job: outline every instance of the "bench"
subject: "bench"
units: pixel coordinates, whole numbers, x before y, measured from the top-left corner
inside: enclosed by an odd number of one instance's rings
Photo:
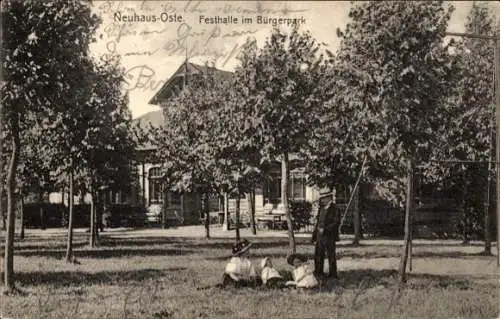
[[[261,228],[280,229],[283,227],[283,223],[287,221],[282,221],[282,215],[271,214],[269,215],[264,215],[256,216],[256,220],[258,228],[263,229]]]

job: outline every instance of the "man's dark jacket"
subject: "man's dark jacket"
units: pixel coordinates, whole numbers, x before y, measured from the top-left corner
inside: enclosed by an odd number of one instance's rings
[[[337,236],[338,218],[334,201],[330,201],[324,209],[320,209],[319,214],[316,225],[313,232],[313,242],[319,239],[318,235],[324,238],[336,238]]]

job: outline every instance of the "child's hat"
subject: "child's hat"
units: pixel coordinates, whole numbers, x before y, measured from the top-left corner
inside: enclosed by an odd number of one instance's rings
[[[248,250],[252,245],[248,240],[244,239],[240,241],[237,241],[234,245],[233,243],[232,252],[233,256],[237,256],[240,255]]]

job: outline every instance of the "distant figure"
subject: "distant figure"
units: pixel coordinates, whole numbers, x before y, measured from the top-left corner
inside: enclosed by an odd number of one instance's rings
[[[286,282],[284,279],[274,267],[269,257],[265,257],[260,263],[261,271],[261,278],[263,285],[268,288],[284,288]]]
[[[238,242],[233,245],[232,252],[233,256],[226,266],[223,278],[222,286],[226,287],[230,286],[235,287],[255,287],[261,283],[261,279],[257,274],[253,265],[249,258],[249,250],[252,244],[245,239]]]
[[[335,253],[336,245],[336,241],[338,237],[339,216],[338,216],[333,195],[332,198],[324,208],[320,207],[317,223],[313,232],[313,236],[312,241],[315,242],[315,254],[314,258],[315,264],[315,274],[318,278],[324,276],[324,265],[325,257],[328,258],[329,264],[329,277],[337,278],[337,266]]]
[[[318,283],[317,279],[314,274],[314,266],[310,263],[306,257],[296,254],[292,254],[287,258],[287,262],[295,268],[292,273],[293,281],[286,282],[286,286],[288,286],[305,289],[309,289],[317,287]]]

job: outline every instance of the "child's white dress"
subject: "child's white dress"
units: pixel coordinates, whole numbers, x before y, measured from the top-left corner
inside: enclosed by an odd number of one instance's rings
[[[225,274],[229,275],[234,281],[249,280],[254,279],[257,275],[254,267],[252,263],[248,258],[242,257],[232,257],[228,264],[226,266],[225,270]]]
[[[293,285],[298,288],[312,288],[317,287],[319,283],[314,275],[314,267],[311,263],[306,263],[294,269],[292,274],[294,281],[292,282],[287,282],[287,285]]]
[[[277,278],[282,278],[282,277],[277,270],[271,267],[270,267],[267,266],[262,269],[261,274],[262,283],[265,285],[270,279]]]

